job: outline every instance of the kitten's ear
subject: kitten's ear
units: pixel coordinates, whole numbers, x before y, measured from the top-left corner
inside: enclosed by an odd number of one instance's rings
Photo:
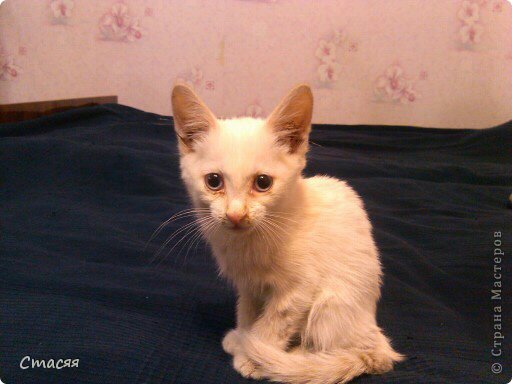
[[[290,153],[294,153],[300,150],[305,153],[307,149],[308,136],[311,129],[311,124],[313,105],[313,97],[310,86],[303,84],[296,87],[285,97],[271,114],[267,120],[267,124],[275,133],[277,137],[277,143],[287,147]]]
[[[182,85],[176,85],[173,89],[171,98],[175,130],[179,141],[179,148],[182,153],[187,153],[193,151],[193,144],[207,133],[209,129],[215,126],[216,122],[216,118],[208,108],[188,86]]]

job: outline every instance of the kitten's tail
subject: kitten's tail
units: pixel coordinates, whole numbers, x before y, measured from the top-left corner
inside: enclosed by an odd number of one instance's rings
[[[385,373],[393,368],[393,363],[401,361],[405,358],[393,350],[386,337],[381,333],[375,349],[367,350],[353,348],[336,350],[331,352],[310,352],[298,349],[290,352],[284,351],[263,342],[256,337],[248,333],[242,338],[243,346],[248,358],[256,364],[262,376],[273,381],[279,381],[292,384],[337,384],[345,383],[364,373],[375,374]]]

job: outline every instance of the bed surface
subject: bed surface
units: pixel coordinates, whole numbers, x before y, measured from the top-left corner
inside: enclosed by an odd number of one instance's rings
[[[189,205],[179,178],[177,150],[171,119],[118,105],[106,105],[69,111],[31,121],[0,125],[0,379],[5,383],[247,383],[230,367],[230,360],[219,344],[224,333],[234,325],[234,294],[226,282],[217,276],[215,265],[203,244],[187,253],[174,251],[159,266],[148,262],[165,239],[184,222],[169,226],[144,252],[145,243],[161,222]],[[365,200],[385,270],[383,297],[379,305],[379,321],[397,349],[409,358],[385,376],[361,377],[355,383],[508,383],[512,376],[512,328],[504,328],[506,357],[492,358],[493,306],[498,303],[492,301],[494,235],[501,230],[502,250],[510,255],[512,210],[506,205],[512,189],[512,123],[486,130],[440,130],[403,127],[345,126],[315,126],[311,138],[312,143],[307,174],[327,174],[347,180]],[[20,362],[26,355],[34,359],[80,359],[78,368],[20,370]],[[509,271],[501,277],[503,286],[511,288],[510,258],[504,257],[502,267]],[[502,327],[510,326],[511,298],[505,298]],[[497,375],[491,374],[491,363],[501,362],[506,372]]]

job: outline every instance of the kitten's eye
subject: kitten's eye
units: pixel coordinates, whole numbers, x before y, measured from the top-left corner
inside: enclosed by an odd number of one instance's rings
[[[254,183],[254,186],[257,191],[262,192],[268,191],[271,188],[273,180],[270,176],[263,174],[256,176]]]
[[[205,183],[208,188],[213,191],[217,191],[223,188],[224,182],[223,184],[223,179],[221,175],[217,173],[210,173],[205,176]]]

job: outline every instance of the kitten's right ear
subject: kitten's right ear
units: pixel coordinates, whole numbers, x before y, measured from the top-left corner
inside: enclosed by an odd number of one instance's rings
[[[208,108],[188,86],[182,85],[176,85],[173,89],[171,98],[175,131],[179,141],[179,148],[182,153],[192,152],[194,143],[205,135],[216,123],[216,118]]]

